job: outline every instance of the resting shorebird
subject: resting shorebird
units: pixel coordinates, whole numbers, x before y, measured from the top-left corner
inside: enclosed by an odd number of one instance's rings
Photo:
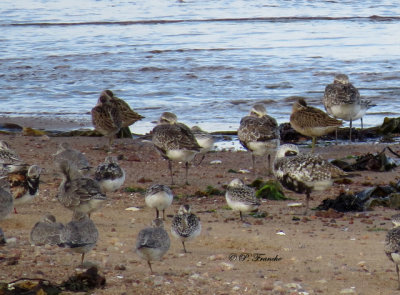
[[[79,171],[84,175],[86,175],[90,173],[91,167],[89,163],[89,162],[84,154],[78,150],[74,149],[70,147],[69,143],[65,142],[59,143],[59,147],[57,151],[54,155],[54,159],[57,163],[63,160],[67,160],[78,168]]]
[[[163,226],[163,221],[160,219],[155,219],[152,223],[152,227],[146,228],[141,230],[138,235],[135,250],[139,257],[147,261],[149,267],[152,274],[153,272],[151,265],[151,261],[157,260],[161,260],[164,254],[169,250],[170,244],[170,239],[168,235]]]
[[[63,179],[59,186],[57,198],[62,205],[68,209],[84,213],[89,214],[99,209],[107,199],[105,194],[103,194],[99,185],[96,180],[82,176],[75,166],[71,164],[68,161],[64,160],[59,163],[59,167],[63,175]]]
[[[152,142],[164,158],[168,160],[168,165],[171,176],[171,184],[174,184],[172,169],[172,160],[181,162],[185,162],[186,172],[186,184],[188,184],[188,177],[189,163],[200,150],[200,147],[190,129],[186,125],[177,122],[177,117],[175,114],[168,112],[164,112],[160,118],[157,126],[153,128]]]
[[[249,115],[242,118],[240,122],[240,126],[237,133],[240,143],[248,150],[252,152],[253,173],[255,173],[255,156],[262,156],[268,153],[268,172],[271,173],[271,157],[270,152],[279,146],[280,136],[278,125],[275,119],[267,115],[265,107],[261,104],[255,104],[252,108]]]
[[[96,168],[94,176],[95,179],[99,184],[103,192],[114,192],[120,188],[123,184],[125,180],[125,171],[118,164],[116,157],[111,156],[107,156],[104,163],[101,164]]]
[[[159,218],[159,211],[163,211],[163,220],[165,220],[165,209],[169,207],[171,204],[173,200],[173,194],[171,190],[168,186],[161,184],[156,184],[151,186],[147,189],[145,196],[145,202],[148,207],[157,209],[156,210],[156,218]]]
[[[0,187],[0,221],[6,218],[12,211],[14,207],[13,202],[13,198],[11,194],[6,188]]]
[[[191,129],[192,132],[195,137],[197,142],[200,147],[200,149],[199,154],[203,156],[202,157],[200,161],[197,165],[200,165],[204,159],[207,152],[208,152],[213,148],[215,140],[213,136],[209,133],[203,130],[199,127],[194,125]]]
[[[290,123],[293,129],[302,134],[306,136],[312,137],[312,151],[313,153],[316,141],[316,137],[322,136],[335,131],[338,127],[342,125],[342,121],[335,119],[331,117],[320,109],[308,106],[303,98],[299,98],[293,105],[292,109],[292,113],[290,117]]]
[[[260,201],[256,198],[254,189],[251,188],[245,185],[241,179],[236,178],[231,181],[227,187],[226,193],[225,195],[227,204],[232,210],[240,212],[240,218],[243,222],[242,212],[247,212],[256,211],[260,205]]]
[[[120,129],[122,125],[121,115],[118,108],[111,102],[111,98],[106,94],[102,94],[99,98],[96,106],[91,110],[92,122],[96,130],[105,136],[109,138],[108,147],[109,152],[112,146],[114,136]]]
[[[97,228],[93,221],[89,218],[87,214],[80,212],[74,212],[72,220],[68,223],[65,226],[61,233],[60,243],[59,246],[69,248],[74,252],[82,254],[81,258],[81,262],[83,265],[85,254],[94,248],[97,242],[99,233]]]
[[[185,204],[180,206],[178,213],[174,217],[172,221],[171,228],[171,232],[173,236],[181,240],[183,247],[184,252],[187,253],[185,246],[185,242],[193,239],[197,237],[201,232],[201,224],[199,218],[195,214],[191,213],[191,209],[189,205]]]
[[[127,102],[120,98],[116,97],[112,91],[107,89],[102,92],[101,95],[105,94],[109,96],[111,99],[111,103],[115,105],[119,111],[121,119],[122,122],[120,132],[119,130],[118,136],[121,135],[121,137],[127,137],[131,136],[131,133],[129,129],[129,126],[140,120],[142,120],[144,117],[133,110],[131,108]]]
[[[326,86],[324,94],[323,103],[327,113],[335,117],[346,121],[350,121],[350,132],[349,136],[351,142],[352,126],[352,121],[359,119],[361,119],[361,124],[363,128],[362,118],[369,108],[375,106],[368,100],[361,100],[361,98],[358,89],[351,84],[347,75],[343,74],[337,74],[334,79],[333,83]]]
[[[37,196],[39,189],[40,177],[41,173],[41,169],[38,165],[33,165],[28,167],[26,166],[12,173],[8,173],[7,177],[10,187],[10,192],[12,193],[14,200],[14,210],[16,214],[17,212],[15,208],[22,204],[30,202]]]
[[[64,229],[64,225],[62,223],[56,222],[56,218],[51,214],[47,213],[42,217],[40,221],[35,224],[30,233],[30,241],[32,245],[57,245],[61,243],[61,234]]]
[[[318,156],[313,154],[299,154],[298,147],[290,143],[280,146],[277,152],[274,163],[274,173],[276,177],[284,187],[297,193],[302,193],[306,194],[306,208],[304,213],[306,216],[309,206],[309,202],[311,191],[323,191],[332,186],[334,178],[347,174],[344,171]]]
[[[398,290],[400,290],[400,278],[399,274],[400,254],[400,214],[397,214],[392,216],[392,222],[394,226],[394,228],[393,228],[387,232],[384,251],[390,260],[395,263],[396,271],[398,282]]]

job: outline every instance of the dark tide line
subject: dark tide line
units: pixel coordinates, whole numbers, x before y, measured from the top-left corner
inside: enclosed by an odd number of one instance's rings
[[[61,22],[57,23],[47,22],[21,23],[1,24],[0,26],[71,26],[94,25],[118,25],[122,26],[133,25],[154,25],[163,24],[186,23],[218,22],[287,22],[310,21],[361,21],[400,21],[400,16],[383,16],[373,15],[366,17],[357,16],[343,17],[327,17],[323,16],[311,17],[269,17],[247,18],[222,18],[200,19],[195,19],[159,20],[149,20],[127,21],[105,21],[83,22]]]

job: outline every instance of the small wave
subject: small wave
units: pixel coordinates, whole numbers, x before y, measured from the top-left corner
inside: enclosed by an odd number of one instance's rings
[[[36,22],[1,24],[0,26],[76,26],[89,25],[93,26],[116,25],[124,26],[137,25],[157,25],[164,24],[187,23],[216,22],[285,22],[323,21],[385,21],[383,22],[392,21],[400,21],[400,16],[385,16],[373,15],[368,17],[359,16],[339,17],[317,16],[316,17],[308,16],[268,17],[235,18],[221,18],[199,19],[172,19],[148,20],[126,21],[101,21],[79,22]]]

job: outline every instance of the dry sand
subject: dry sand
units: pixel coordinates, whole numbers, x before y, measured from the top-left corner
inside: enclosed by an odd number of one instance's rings
[[[315,211],[307,218],[302,218],[303,207],[293,208],[287,206],[291,201],[267,201],[262,203],[260,210],[267,213],[267,217],[259,219],[247,216],[248,225],[239,221],[239,214],[227,209],[224,196],[199,196],[198,191],[205,191],[208,185],[223,191],[224,186],[235,177],[239,177],[250,183],[255,177],[251,174],[233,174],[228,170],[251,169],[251,155],[246,152],[221,151],[210,153],[199,167],[191,167],[189,174],[189,186],[184,185],[184,166],[173,163],[177,185],[172,187],[176,197],[171,207],[167,211],[166,227],[169,232],[172,217],[182,203],[189,202],[202,221],[202,234],[195,240],[187,243],[187,248],[191,253],[183,254],[181,243],[171,236],[171,247],[162,261],[153,263],[154,275],[150,275],[147,264],[132,251],[139,231],[150,224],[156,213],[145,206],[143,194],[121,191],[109,194],[106,206],[91,216],[100,231],[99,243],[86,257],[87,261],[97,264],[107,281],[105,288],[94,290],[94,294],[399,294],[394,264],[389,261],[383,251],[386,230],[391,228],[390,216],[397,211],[379,207],[373,211],[362,213],[348,213],[338,219],[315,217]],[[61,177],[56,171],[51,157],[60,142],[67,141],[75,148],[85,153],[93,167],[104,160],[106,153],[93,147],[105,144],[105,138],[49,138],[6,135],[0,135],[0,139],[7,140],[26,162],[39,165],[44,168],[39,196],[31,203],[18,208],[19,212],[2,221],[0,225],[8,238],[16,238],[15,242],[0,247],[0,281],[7,282],[23,277],[42,278],[59,283],[76,272],[81,256],[61,248],[41,247],[31,247],[28,238],[30,230],[45,212],[50,212],[65,224],[71,219],[71,212],[63,208],[55,198]],[[128,172],[124,187],[145,188],[155,183],[169,184],[170,180],[166,161],[162,160],[150,143],[136,140],[117,139],[113,155],[123,155],[120,165]],[[329,191],[312,194],[311,207],[317,206],[324,198],[337,196],[340,191],[346,189],[357,191],[364,189],[363,183],[376,184],[387,184],[398,179],[396,170],[383,173],[361,172],[351,185],[334,185]],[[383,144],[341,144],[316,148],[316,152],[328,159],[383,150]],[[253,261],[257,252],[268,258],[276,258],[280,261]],[[285,191],[286,195],[304,203],[304,196]],[[17,257],[15,265],[7,265],[6,257]],[[229,260],[242,254],[245,261]],[[127,207],[138,207],[140,211],[126,211]],[[222,164],[210,165],[212,160],[221,160]],[[398,145],[391,145],[394,150],[400,150]],[[293,220],[294,215],[300,217],[300,221]],[[262,165],[258,158],[258,168]]]

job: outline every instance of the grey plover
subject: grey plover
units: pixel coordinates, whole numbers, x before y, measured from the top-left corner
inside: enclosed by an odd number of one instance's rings
[[[350,132],[349,137],[351,142],[352,127],[352,123],[354,120],[361,119],[361,125],[363,125],[362,118],[368,109],[374,106],[369,100],[362,100],[359,93],[358,89],[350,83],[348,76],[344,74],[337,74],[334,78],[333,83],[326,86],[323,99],[323,103],[327,113],[335,117],[346,121],[350,121]]]
[[[187,253],[185,245],[185,242],[193,239],[197,237],[201,232],[201,224],[199,218],[195,214],[191,213],[191,209],[189,205],[185,204],[180,206],[178,213],[174,217],[172,221],[171,228],[171,232],[173,236],[181,240],[183,247],[184,252]]]
[[[387,232],[384,251],[390,260],[391,261],[396,264],[395,265],[396,273],[397,275],[398,285],[397,289],[400,290],[400,278],[399,274],[400,254],[400,214],[397,214],[392,216],[392,222],[394,226],[392,229]]]
[[[243,222],[242,212],[247,212],[256,211],[260,205],[260,201],[256,198],[254,189],[247,186],[244,183],[241,179],[236,178],[231,181],[227,187],[226,193],[225,195],[226,201],[228,205],[232,210],[240,212],[240,218]]]
[[[299,151],[296,145],[290,144],[281,145],[277,152],[274,163],[274,173],[276,177],[284,187],[297,193],[302,193],[306,194],[306,208],[304,214],[308,213],[310,195],[312,191],[323,191],[332,186],[334,178],[336,178],[346,174],[344,171],[317,155],[311,154],[299,154]]]
[[[13,201],[13,197],[11,193],[9,192],[7,188],[0,187],[0,221],[6,218],[12,211],[14,207]]]
[[[89,162],[84,154],[78,150],[74,149],[70,147],[69,143],[65,142],[59,143],[59,147],[57,151],[54,155],[54,159],[56,162],[60,162],[62,160],[67,160],[71,163],[75,165],[83,175],[86,175],[90,173],[91,167],[90,163]]]
[[[195,137],[197,142],[200,147],[199,155],[203,156],[202,157],[197,165],[200,165],[209,151],[211,151],[214,145],[215,141],[214,137],[208,132],[203,130],[199,127],[194,125],[191,129],[192,132]]]
[[[168,233],[165,231],[162,219],[157,219],[153,220],[152,226],[141,230],[138,235],[136,243],[135,250],[139,257],[147,261],[149,267],[152,274],[153,274],[152,266],[150,261],[161,260],[165,253],[169,250],[170,244],[170,239]]]
[[[64,229],[64,225],[61,223],[56,221],[56,219],[51,213],[47,213],[42,216],[41,220],[36,223],[33,227],[30,233],[30,243],[33,245],[39,245],[37,246],[46,245],[57,245],[61,243],[61,234]]]
[[[168,160],[168,165],[171,177],[171,184],[174,184],[171,160],[175,161],[184,162],[186,170],[186,184],[188,184],[188,177],[189,163],[200,150],[200,147],[190,129],[186,125],[177,122],[177,117],[175,114],[168,112],[164,112],[161,116],[157,125],[152,132],[152,142],[164,158]]]
[[[303,135],[307,136],[312,137],[312,151],[313,153],[316,141],[316,137],[322,136],[335,131],[338,127],[342,125],[342,121],[336,119],[331,117],[320,109],[308,106],[303,98],[298,98],[298,100],[293,104],[292,109],[292,113],[290,117],[290,123],[292,128]]]
[[[7,177],[10,187],[10,192],[12,193],[14,200],[14,207],[17,207],[28,202],[32,202],[34,198],[38,195],[39,191],[40,177],[42,169],[36,165],[31,165],[31,166],[20,169],[16,172],[8,173]],[[17,213],[16,208],[14,213]]]
[[[95,179],[99,184],[103,192],[114,192],[120,188],[123,184],[125,180],[125,172],[123,168],[118,164],[116,157],[112,156],[108,156],[105,158],[105,162],[97,166],[94,176]]]
[[[255,104],[251,109],[250,114],[241,119],[239,128],[237,132],[240,143],[249,151],[251,151],[252,155],[253,172],[255,173],[255,156],[261,156],[268,155],[268,165],[267,169],[269,174],[271,173],[271,157],[270,153],[278,147],[280,142],[280,134],[278,125],[275,119],[267,115],[264,105],[260,104]]]
[[[120,113],[118,108],[111,102],[111,98],[105,94],[101,94],[96,105],[91,111],[92,123],[96,130],[108,138],[108,150],[110,151],[112,147],[114,137],[118,132],[122,126],[122,122]]]
[[[97,242],[99,234],[97,227],[89,217],[88,215],[82,212],[74,212],[72,220],[68,223],[65,226],[61,233],[60,243],[59,246],[68,248],[77,253],[82,254],[81,258],[81,262],[83,265],[85,254],[94,248]]]
[[[99,209],[107,199],[106,195],[102,192],[98,182],[90,178],[82,176],[76,167],[66,160],[64,160],[59,163],[59,167],[63,177],[62,181],[59,186],[57,198],[62,205],[68,209],[84,213],[89,214]]]
[[[165,209],[167,209],[171,204],[173,200],[173,193],[170,188],[166,185],[160,184],[154,184],[148,188],[145,194],[145,202],[148,207],[157,209],[156,210],[156,218],[159,218],[159,211],[163,211],[163,220],[165,220]]]

